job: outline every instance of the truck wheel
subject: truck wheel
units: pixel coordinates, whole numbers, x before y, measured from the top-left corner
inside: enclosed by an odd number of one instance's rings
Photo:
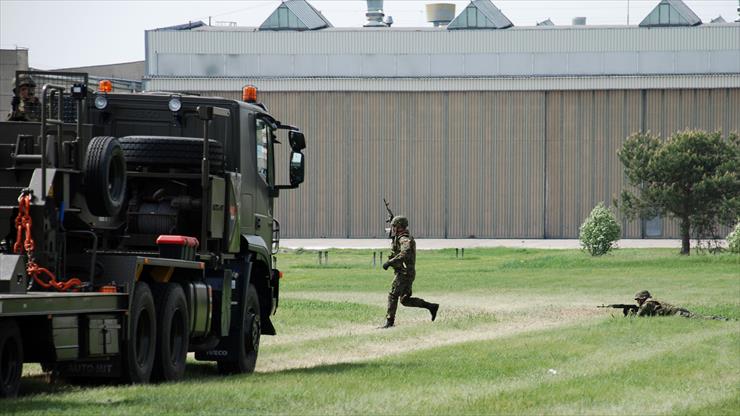
[[[125,381],[132,383],[146,383],[150,380],[155,356],[157,326],[155,308],[152,294],[147,282],[137,282],[134,291],[132,305],[129,312],[128,341],[125,346],[123,357]]]
[[[128,165],[139,166],[168,168],[193,168],[200,169],[202,159],[203,139],[198,138],[157,136],[129,136],[119,139]],[[222,144],[215,140],[209,140],[209,159],[211,171],[216,172],[222,172],[224,155]]]
[[[19,329],[14,320],[0,320],[0,398],[16,397],[19,389],[22,374],[23,360],[23,347]]]
[[[189,322],[187,304],[184,290],[179,284],[169,283],[164,286],[162,292],[157,295],[157,312],[158,318],[157,323],[158,329],[156,354],[153,377],[157,380],[166,381],[175,381],[181,379],[185,371],[189,340]]]
[[[259,347],[261,329],[260,318],[260,310],[259,301],[255,287],[251,283],[246,293],[246,302],[242,302],[242,307],[241,320],[232,327],[232,332],[229,336],[229,345],[236,349],[234,356],[237,357],[236,361],[218,361],[218,371],[223,374],[246,373],[252,373],[255,369]]]
[[[123,206],[126,192],[126,164],[124,153],[118,140],[113,137],[95,137],[89,143],[85,160],[84,175],[87,203],[90,210],[94,215],[110,217],[116,216]]]

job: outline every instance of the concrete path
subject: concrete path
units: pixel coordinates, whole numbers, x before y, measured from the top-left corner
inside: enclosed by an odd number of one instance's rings
[[[575,239],[417,239],[417,249],[463,248],[496,247],[554,249],[575,249],[580,248],[579,241]],[[282,239],[280,243],[282,248],[296,249],[300,248],[312,250],[319,250],[333,248],[362,249],[375,249],[388,248],[390,243],[388,239]],[[621,248],[673,248],[680,249],[681,241],[677,239],[625,239],[619,241],[617,246]],[[692,248],[696,246],[696,242],[692,240]]]

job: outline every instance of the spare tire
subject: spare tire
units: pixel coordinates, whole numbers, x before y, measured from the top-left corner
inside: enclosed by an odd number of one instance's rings
[[[110,217],[116,216],[122,209],[126,193],[126,164],[124,153],[118,140],[113,137],[100,136],[92,139],[88,145],[85,159],[84,172],[86,192],[86,200],[91,213],[97,216]]]
[[[127,136],[119,139],[129,166],[141,166],[164,169],[175,168],[185,169],[194,168],[200,169],[203,149],[203,139],[199,138],[159,136]],[[219,142],[214,140],[209,140],[209,154],[210,170],[218,172],[223,171],[224,159],[223,145]]]

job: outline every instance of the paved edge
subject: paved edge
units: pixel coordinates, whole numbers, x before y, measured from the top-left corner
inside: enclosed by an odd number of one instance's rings
[[[555,249],[576,249],[580,248],[579,240],[575,239],[416,239],[418,249],[471,248],[496,247],[519,248]],[[390,247],[389,239],[282,239],[280,243],[281,248],[294,249],[302,248],[312,250],[321,250],[333,248],[340,249],[385,249]],[[674,239],[625,239],[617,241],[617,248],[671,248],[680,249],[682,240]],[[722,245],[726,246],[725,240],[719,240]],[[692,247],[696,247],[696,241],[692,240]]]

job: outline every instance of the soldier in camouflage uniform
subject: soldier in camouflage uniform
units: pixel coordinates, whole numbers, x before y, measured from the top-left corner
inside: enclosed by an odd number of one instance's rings
[[[36,85],[32,77],[27,74],[20,74],[14,82],[13,96],[11,104],[11,113],[9,113],[7,119],[10,121],[40,121],[40,104],[38,99],[35,95],[35,89]]]
[[[637,316],[664,316],[677,315],[690,318],[697,316],[684,308],[679,307],[654,299],[647,290],[643,290],[635,294],[635,300],[638,305],[638,310],[631,313]]]
[[[385,325],[381,328],[389,328],[394,326],[396,312],[399,300],[403,306],[410,307],[424,308],[430,311],[432,322],[436,319],[439,304],[430,303],[420,298],[412,297],[412,285],[415,278],[415,268],[416,244],[408,229],[408,219],[403,216],[395,216],[391,222],[391,226],[393,230],[392,250],[388,261],[381,266],[386,270],[390,267],[394,269],[395,275],[388,298],[388,306]]]

